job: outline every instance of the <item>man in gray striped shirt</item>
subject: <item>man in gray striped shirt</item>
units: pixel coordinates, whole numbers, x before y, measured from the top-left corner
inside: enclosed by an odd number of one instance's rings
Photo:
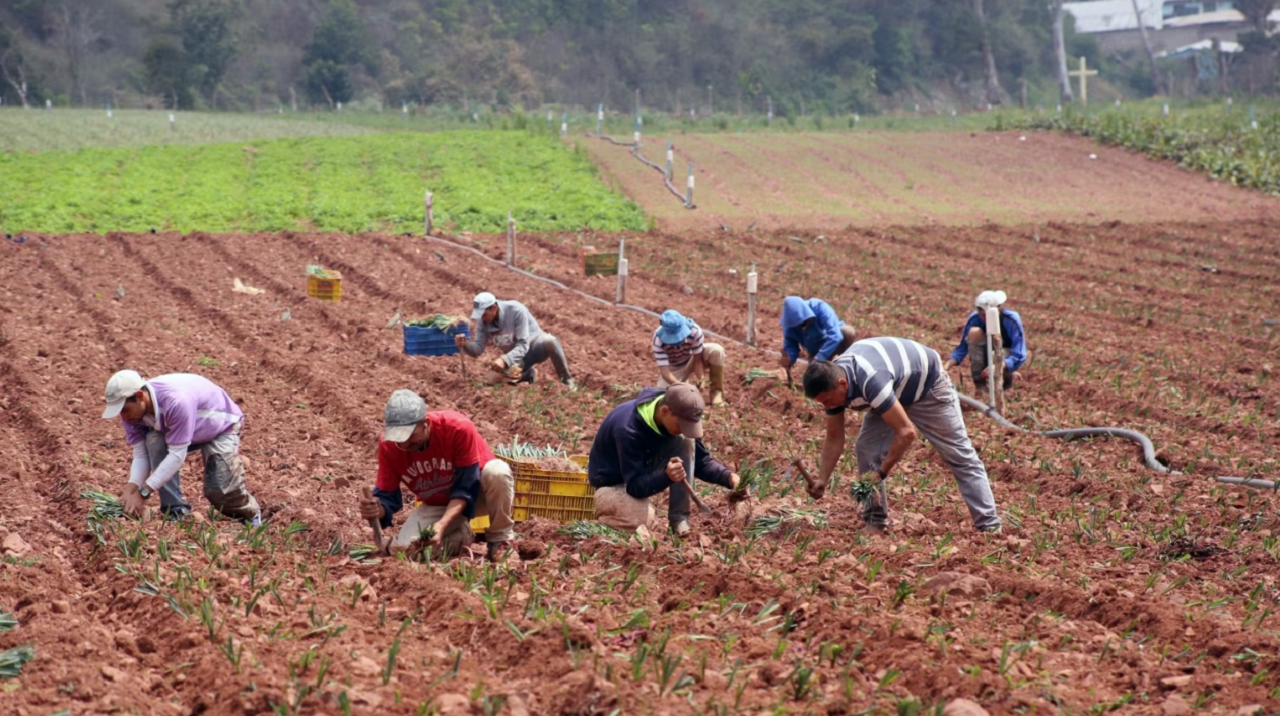
[[[826,407],[826,438],[823,444],[819,476],[807,486],[810,496],[821,498],[845,448],[845,408],[872,411],[864,418],[855,446],[858,474],[876,473],[883,482],[916,439],[917,431],[924,435],[952,471],[977,530],[985,532],[1000,532],[1001,524],[985,469],[967,435],[957,394],[937,352],[919,343],[903,338],[879,337],[858,341],[835,360],[811,362],[802,379],[806,396]],[[874,498],[864,508],[864,519],[871,531],[884,532],[888,523],[887,505]]]

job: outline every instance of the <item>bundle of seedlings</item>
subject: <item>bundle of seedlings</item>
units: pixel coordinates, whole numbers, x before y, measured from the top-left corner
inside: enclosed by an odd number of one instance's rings
[[[445,331],[459,325],[466,324],[467,318],[460,316],[452,316],[438,313],[426,318],[420,318],[403,321],[405,326],[428,328],[435,328],[441,331]]]
[[[539,469],[548,471],[578,473],[583,472],[583,468],[577,463],[569,459],[568,453],[561,448],[552,448],[549,444],[542,447],[526,443],[520,443],[517,436],[510,445],[500,444],[495,446],[494,451],[496,455],[516,462],[531,463]]]
[[[875,500],[880,488],[880,480],[864,480],[853,481],[850,490],[850,494],[857,504],[864,507],[871,503]]]

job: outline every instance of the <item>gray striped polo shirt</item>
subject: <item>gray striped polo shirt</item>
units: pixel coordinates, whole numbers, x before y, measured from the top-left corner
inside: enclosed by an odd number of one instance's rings
[[[826,411],[830,415],[842,414],[846,407],[861,411],[870,408],[881,416],[899,402],[905,409],[927,394],[941,373],[941,359],[936,351],[913,340],[891,337],[876,337],[855,342],[844,354],[834,359],[833,363],[845,371],[848,387],[845,406]]]

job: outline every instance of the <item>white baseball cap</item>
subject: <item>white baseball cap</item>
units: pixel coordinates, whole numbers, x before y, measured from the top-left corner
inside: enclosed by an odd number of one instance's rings
[[[1002,291],[988,291],[981,292],[975,299],[975,306],[979,308],[995,308],[1001,306],[1006,300],[1006,294]]]
[[[491,292],[481,292],[476,295],[473,300],[473,311],[471,317],[473,321],[479,321],[487,309],[497,303],[496,297]]]
[[[107,405],[102,417],[106,419],[112,419],[119,415],[127,399],[133,396],[145,386],[145,381],[139,373],[133,370],[122,370],[111,376],[106,385],[105,394]]]

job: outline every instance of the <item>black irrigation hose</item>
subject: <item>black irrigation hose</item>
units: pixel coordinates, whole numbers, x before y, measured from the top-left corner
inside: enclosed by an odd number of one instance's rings
[[[687,202],[686,196],[682,194],[672,183],[667,175],[666,170],[661,166],[649,160],[639,153],[639,146],[633,146],[630,153],[640,161],[656,170],[663,175],[663,180],[666,187],[670,192],[683,202],[686,209],[695,209],[697,206]]]
[[[589,135],[608,141],[616,145],[621,146],[634,146],[634,142],[626,142],[617,140],[609,136],[605,135]]]
[[[971,397],[957,392],[960,402],[984,414],[1006,428],[1021,432],[1068,440],[1096,436],[1106,436],[1123,438],[1137,443],[1142,449],[1144,461],[1149,469],[1171,475],[1183,475],[1183,473],[1172,470],[1159,462],[1156,458],[1153,444],[1145,434],[1129,429],[1109,427],[1092,427],[1038,431],[1027,430],[1010,422],[989,406]],[[1260,489],[1280,490],[1280,481],[1276,481],[1236,477],[1218,476],[1216,482]]]
[[[674,196],[682,201],[687,209],[696,209],[696,205],[687,202],[686,195],[682,194],[677,187],[672,184],[663,167],[649,160],[639,153],[639,146],[634,142],[625,142],[617,140],[611,136],[603,135],[589,134],[589,136],[601,139],[610,142],[615,145],[630,147],[630,153],[638,160],[662,174],[665,186]]]
[[[1163,473],[1180,476],[1182,473],[1171,470],[1156,459],[1154,446],[1148,437],[1139,432],[1127,429],[1110,427],[1092,427],[1038,431],[1027,430],[1007,420],[991,407],[971,397],[957,392],[960,402],[979,411],[1008,429],[1067,440],[1096,436],[1106,436],[1123,438],[1138,443],[1142,449],[1144,461],[1149,469]]]

